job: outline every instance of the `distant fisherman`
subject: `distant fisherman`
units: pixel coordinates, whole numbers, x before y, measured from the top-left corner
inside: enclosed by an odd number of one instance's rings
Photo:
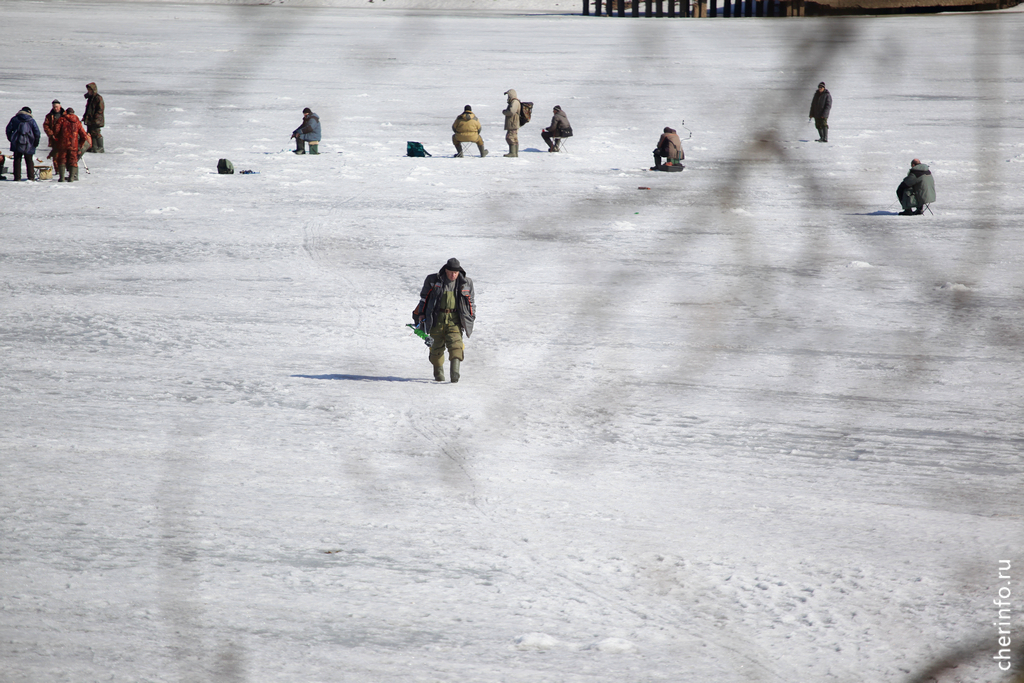
[[[464,108],[464,112],[457,117],[453,123],[452,128],[453,132],[452,141],[457,151],[455,157],[462,158],[464,154],[462,146],[463,142],[476,143],[482,158],[489,153],[484,147],[484,142],[480,134],[482,126],[478,118],[473,112],[471,106],[467,104]]]
[[[35,181],[34,154],[41,138],[41,133],[37,124],[33,118],[31,108],[26,105],[11,119],[6,127],[6,135],[10,143],[10,148],[13,153],[14,177],[15,182],[21,180],[21,162],[23,158],[26,170],[26,180]]]
[[[91,140],[91,146],[87,150],[96,153],[104,153],[104,141],[101,130],[105,123],[104,110],[105,106],[103,97],[98,92],[98,87],[94,81],[86,85],[87,91],[84,96],[87,102],[85,110],[81,120],[86,128]]]
[[[809,112],[809,118],[813,118],[819,135],[817,142],[828,143],[828,119],[832,104],[831,93],[827,90],[824,82],[820,82],[813,97]]]
[[[918,159],[913,159],[908,174],[901,182],[896,191],[903,210],[899,215],[919,215],[923,214],[925,206],[936,200],[934,181],[928,165],[924,164]]]
[[[309,142],[309,155],[318,155],[318,145],[321,138],[321,127],[319,117],[307,107],[302,110],[303,118],[302,123],[298,128],[294,130],[291,137],[296,140],[296,149],[294,153],[300,155],[306,154],[305,147],[305,142]]]

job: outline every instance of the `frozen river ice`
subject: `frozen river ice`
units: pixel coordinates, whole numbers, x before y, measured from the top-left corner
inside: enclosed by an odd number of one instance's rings
[[[1016,646],[1021,635],[1024,290],[1021,186],[1024,182],[1024,13],[821,20],[637,20],[524,13],[6,0],[0,10],[9,65],[0,80],[0,101],[8,115],[29,104],[40,124],[52,97],[74,105],[92,80],[107,100],[106,155],[87,155],[79,184],[0,182],[0,681],[267,681],[584,683],[638,681],[904,681],[958,645],[981,643],[976,656],[937,681],[1000,681],[994,599],[1011,575]],[[479,314],[459,385],[433,383],[423,345],[404,328],[424,277],[457,255],[476,284]],[[933,216],[898,217],[894,190],[915,155],[933,168],[938,196]],[[508,87],[536,105],[517,160],[502,158],[501,112]],[[451,159],[450,123],[468,102],[481,119],[490,157]],[[687,169],[678,175],[649,173],[650,149],[666,124],[683,132]],[[320,157],[296,157],[286,150],[306,105],[324,121]],[[819,79],[835,97],[829,145],[815,144],[806,109]],[[576,129],[567,154],[546,154],[539,133],[559,103]],[[219,157],[259,174],[218,176]],[[406,141],[422,141],[433,158],[405,158]]]

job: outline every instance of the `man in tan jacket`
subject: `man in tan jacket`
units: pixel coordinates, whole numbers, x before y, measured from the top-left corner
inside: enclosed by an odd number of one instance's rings
[[[454,156],[461,159],[464,155],[461,143],[466,142],[475,143],[478,147],[481,157],[487,156],[488,152],[484,147],[484,142],[480,134],[482,127],[478,119],[473,112],[470,105],[465,105],[464,112],[457,117],[452,126],[453,133],[452,140],[457,152]]]
[[[509,152],[503,156],[507,157],[518,157],[518,149],[519,145],[518,136],[518,131],[520,127],[520,115],[521,105],[516,92],[513,88],[504,93],[507,97],[507,108],[502,112],[505,117],[504,129],[506,132],[506,141],[509,147]]]
[[[653,151],[655,166],[649,169],[653,171],[658,170],[664,170],[662,163],[662,157],[666,158],[667,162],[664,166],[680,166],[679,162],[685,158],[680,139],[676,131],[669,127],[665,127],[655,150]]]

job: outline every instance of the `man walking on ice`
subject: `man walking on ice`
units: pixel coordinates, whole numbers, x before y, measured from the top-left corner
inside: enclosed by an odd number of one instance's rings
[[[423,326],[433,340],[430,348],[429,359],[433,367],[433,380],[441,382],[445,381],[444,371],[445,349],[447,348],[450,361],[450,375],[452,384],[460,380],[460,366],[464,358],[463,333],[467,339],[471,335],[475,319],[475,299],[473,283],[454,256],[436,273],[427,276],[421,290],[420,300],[412,314],[414,323]]]

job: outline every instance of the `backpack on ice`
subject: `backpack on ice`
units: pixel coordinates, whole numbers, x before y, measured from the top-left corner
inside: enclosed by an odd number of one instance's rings
[[[218,161],[217,169],[219,174],[234,174],[234,168],[233,164],[228,160],[223,158]]]
[[[407,141],[407,157],[427,157],[432,156],[425,149],[421,143],[412,141]]]
[[[531,121],[533,104],[532,102],[520,102],[519,122],[521,126]]]

